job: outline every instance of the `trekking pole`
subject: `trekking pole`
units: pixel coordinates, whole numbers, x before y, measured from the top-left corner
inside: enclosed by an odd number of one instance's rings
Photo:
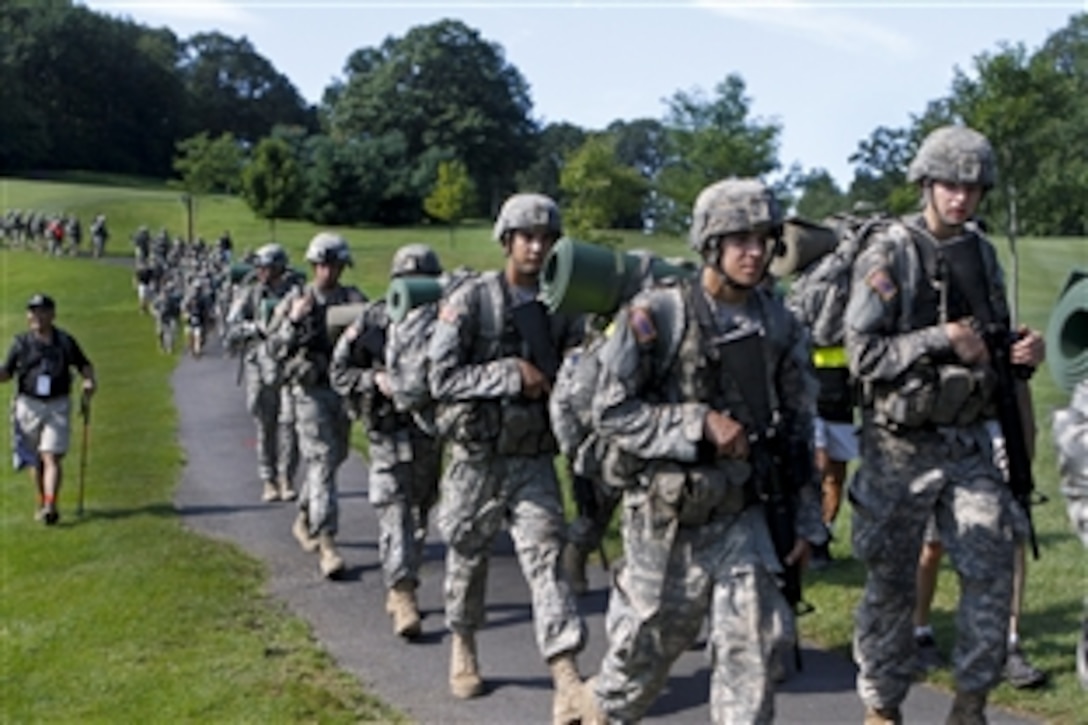
[[[77,516],[82,516],[84,508],[85,477],[89,443],[90,401],[88,394],[85,390],[81,397],[80,404],[80,416],[82,420],[82,434],[78,488],[77,509]]]

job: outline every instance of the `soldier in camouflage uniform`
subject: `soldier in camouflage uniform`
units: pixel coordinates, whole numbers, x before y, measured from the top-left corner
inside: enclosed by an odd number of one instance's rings
[[[1067,500],[1069,516],[1074,529],[1085,546],[1088,547],[1088,378],[1076,384],[1069,407],[1054,412],[1052,431],[1058,452],[1062,492]],[[1082,629],[1076,652],[1077,672],[1082,687],[1088,690],[1088,612],[1082,622]]]
[[[254,278],[235,297],[226,318],[226,345],[240,355],[245,377],[247,409],[255,420],[258,474],[262,484],[262,500],[266,502],[295,500],[296,494],[292,483],[298,464],[298,441],[288,388],[283,383],[281,366],[271,355],[265,341],[275,306],[291,290],[304,284],[302,277],[288,268],[288,256],[279,244],[267,244],[256,251]]]
[[[339,284],[340,274],[352,261],[346,241],[337,234],[322,231],[310,241],[305,255],[315,271],[313,283],[290,290],[277,307],[268,341],[270,353],[283,367],[285,384],[289,387],[306,474],[300,493],[300,511],[291,531],[304,551],[320,551],[319,567],[324,578],[336,578],[345,568],[335,544],[338,522],[336,471],[348,455],[350,420],[340,397],[331,386],[329,371],[334,343],[330,336],[326,320],[329,307],[367,301],[358,288]]]
[[[421,634],[421,622],[416,595],[429,514],[437,498],[441,459],[439,446],[435,438],[422,430],[410,413],[397,411],[393,406],[390,375],[386,368],[385,357],[390,321],[384,297],[365,306],[357,318],[347,327],[335,346],[330,373],[334,389],[343,396],[366,428],[369,442],[369,498],[379,517],[379,551],[387,593],[386,610],[393,618],[393,630],[398,635],[412,640]],[[391,278],[422,275],[437,277],[442,271],[437,255],[427,245],[414,244],[399,248],[392,261]]]
[[[950,126],[933,131],[924,141],[909,168],[908,178],[921,186],[925,210],[879,230],[854,263],[853,281],[845,318],[847,352],[852,372],[862,385],[861,466],[851,487],[854,553],[868,569],[864,595],[857,612],[854,643],[859,695],[867,708],[866,723],[901,722],[900,708],[913,680],[915,649],[911,616],[916,599],[915,574],[927,519],[933,514],[940,537],[960,578],[961,593],[954,658],[956,692],[949,723],[984,723],[987,694],[1002,678],[1011,600],[1014,542],[1025,521],[994,461],[988,418],[992,418],[993,373],[985,342],[969,324],[955,315],[955,300],[942,269],[941,245],[957,240],[979,245],[996,315],[1008,319],[1004,280],[993,248],[971,222],[982,196],[995,183],[994,154],[987,139],[970,128]],[[1011,363],[1033,369],[1043,358],[1042,337],[1024,327],[1010,350]]]
[[[559,561],[565,523],[553,461],[557,448],[548,420],[546,400],[552,382],[534,361],[529,339],[514,326],[515,307],[536,304],[540,271],[549,250],[561,233],[558,207],[552,199],[538,194],[517,194],[505,201],[494,227],[494,238],[503,244],[507,261],[503,271],[485,273],[462,284],[441,306],[428,354],[431,393],[438,403],[437,424],[439,434],[449,441],[449,461],[442,480],[438,526],[448,546],[445,589],[447,624],[453,634],[450,682],[452,694],[461,698],[477,696],[483,689],[476,658],[475,631],[484,624],[487,569],[493,539],[504,519],[508,523],[521,568],[531,588],[537,647],[551,668],[556,690],[552,712],[554,722],[576,722],[581,709],[582,683],[574,659],[583,646],[586,631],[567,581],[561,576]],[[545,317],[541,336],[557,355],[580,341],[582,318],[558,314]]]
[[[694,642],[705,620],[709,622],[708,646],[711,663],[711,719],[715,722],[768,722],[774,717],[772,662],[780,648],[793,638],[792,614],[775,581],[781,569],[760,497],[770,483],[755,476],[755,458],[768,452],[763,443],[749,443],[749,437],[763,432],[746,397],[747,383],[732,378],[720,360],[730,351],[715,344],[725,335],[747,332],[758,335],[765,364],[753,374],[765,386],[766,398],[778,413],[776,435],[794,442],[810,454],[816,388],[805,332],[772,291],[761,285],[768,261],[767,241],[781,235],[781,214],[770,190],[756,179],[728,179],[704,188],[694,204],[690,241],[705,263],[695,279],[642,292],[616,317],[615,330],[599,352],[601,369],[592,405],[598,434],[610,447],[605,476],[624,481],[622,534],[626,558],[614,576],[606,623],[610,645],[593,684],[594,699],[586,718],[592,722],[634,722],[642,717],[664,685],[673,662]],[[821,543],[826,537],[820,514],[818,483],[811,468],[807,480],[794,481],[793,544],[785,560],[803,565],[811,543]]]

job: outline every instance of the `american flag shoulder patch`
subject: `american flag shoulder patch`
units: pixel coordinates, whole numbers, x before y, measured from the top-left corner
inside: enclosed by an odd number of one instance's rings
[[[629,326],[638,343],[643,344],[653,341],[657,336],[657,332],[652,317],[647,309],[639,307],[634,307],[630,310],[628,318]]]
[[[460,309],[450,304],[445,304],[440,307],[438,315],[439,320],[451,324],[456,324],[460,317]]]
[[[882,268],[876,268],[869,272],[866,278],[866,282],[877,294],[885,303],[897,296],[898,290],[895,284],[886,270]]]

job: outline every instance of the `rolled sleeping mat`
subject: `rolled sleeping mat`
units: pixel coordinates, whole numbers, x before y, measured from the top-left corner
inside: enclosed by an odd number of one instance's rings
[[[254,271],[255,267],[251,264],[243,262],[237,262],[230,265],[230,279],[233,284],[239,284],[249,275]]]
[[[1079,269],[1071,272],[1053,308],[1045,334],[1046,354],[1049,370],[1056,384],[1069,394],[1081,380],[1088,378],[1088,269]]]
[[[326,326],[330,340],[335,342],[346,327],[354,321],[366,307],[366,303],[349,303],[338,305],[331,305],[326,308]]]
[[[444,287],[441,278],[430,276],[404,276],[392,280],[386,293],[387,313],[391,322],[400,322],[411,309],[440,299],[443,295]]]
[[[545,261],[541,276],[541,299],[551,312],[602,314],[611,314],[641,289],[648,274],[658,281],[668,277],[688,277],[698,268],[670,262],[649,253],[626,253],[601,245],[586,243],[563,237],[554,245]]]
[[[796,217],[792,217],[785,220],[783,227],[783,254],[773,257],[768,269],[776,278],[783,278],[803,270],[836,248],[839,241],[835,232],[831,227]]]

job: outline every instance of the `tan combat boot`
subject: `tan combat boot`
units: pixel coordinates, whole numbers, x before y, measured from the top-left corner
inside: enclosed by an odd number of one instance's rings
[[[393,618],[393,628],[396,635],[412,640],[421,634],[421,620],[415,594],[416,587],[414,582],[407,580],[400,580],[388,592],[386,604],[386,610]]]
[[[552,675],[555,689],[553,701],[553,725],[568,725],[581,722],[585,707],[586,689],[578,672],[573,654],[565,653],[554,657],[547,662]]]
[[[311,553],[317,551],[319,544],[317,539],[311,535],[307,516],[305,512],[300,511],[296,518],[292,528],[292,534],[304,552]]]
[[[297,493],[292,486],[291,481],[285,478],[280,478],[278,482],[278,490],[279,498],[284,501],[294,501],[297,497]]]
[[[987,698],[987,692],[977,692],[957,691],[951,710],[946,721],[946,725],[986,725],[987,721],[985,713]]]
[[[483,693],[483,683],[479,674],[475,639],[472,633],[463,634],[453,633],[449,684],[452,695],[459,699],[470,699]]]
[[[274,482],[265,480],[263,484],[262,499],[263,502],[272,502],[280,500],[280,493]]]
[[[594,692],[595,688],[596,676],[586,681],[583,686],[584,692],[583,705],[581,715],[581,725],[608,725],[608,717],[598,706]]]
[[[897,707],[881,708],[867,707],[865,712],[864,725],[902,725],[902,720],[900,711]]]
[[[573,543],[568,542],[564,545],[561,555],[561,567],[567,578],[573,593],[577,596],[584,595],[588,588],[586,573],[586,568],[588,553]]]
[[[327,579],[335,579],[344,571],[344,561],[338,552],[332,535],[326,532],[322,532],[319,536],[318,541],[320,552],[320,558],[319,565],[322,575]]]

